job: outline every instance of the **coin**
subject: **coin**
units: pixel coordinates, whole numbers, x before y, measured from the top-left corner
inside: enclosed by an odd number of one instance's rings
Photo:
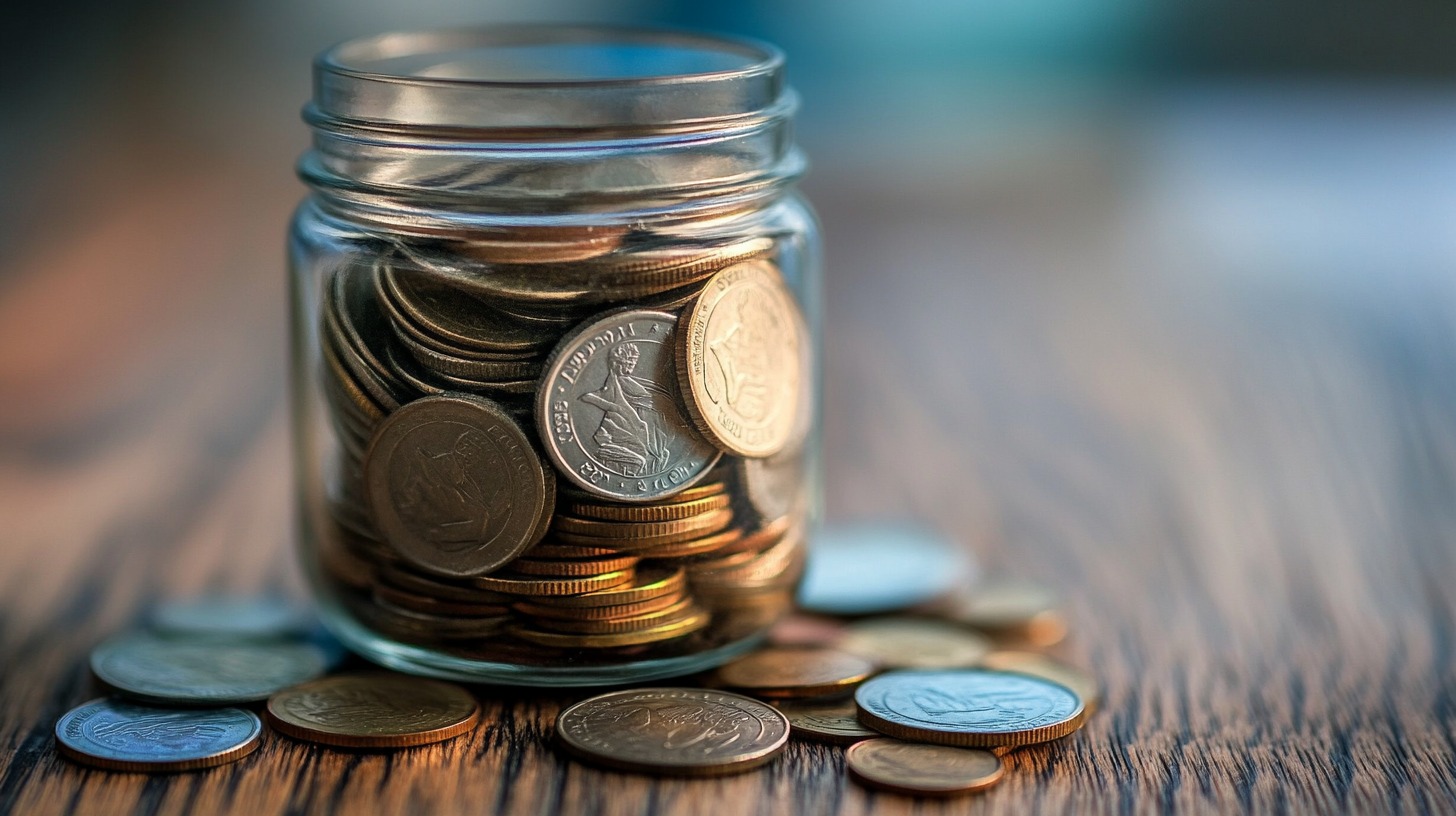
[[[783,714],[759,701],[732,693],[690,688],[649,688],[610,692],[567,707],[557,718],[556,731],[559,741],[568,751],[588,761],[623,770],[693,776],[705,776],[739,772],[765,764],[785,748],[791,728]]]
[[[542,534],[554,503],[554,475],[543,464],[525,433],[498,405],[477,396],[451,395],[415,400],[388,417],[378,430],[366,458],[365,473],[375,520],[389,542],[403,557],[422,569],[448,576],[475,576],[495,570],[528,549]]]
[[[718,678],[724,685],[765,697],[817,697],[848,693],[875,670],[874,665],[861,657],[832,649],[809,647],[768,647],[727,664],[718,670]]]
[[[681,592],[686,583],[684,570],[678,567],[655,566],[641,568],[632,579],[611,587],[594,591],[549,599],[552,606],[567,607],[591,607],[612,606],[637,602]]]
[[[809,562],[799,593],[799,606],[808,611],[837,615],[867,615],[902,610],[930,600],[971,581],[976,571],[969,553],[941,534],[912,523],[860,523],[843,525],[826,525],[818,530],[811,543]]]
[[[1033,652],[1009,651],[994,651],[982,658],[979,665],[990,669],[1028,674],[1050,680],[1071,689],[1082,699],[1090,714],[1101,701],[1101,685],[1092,677],[1082,670],[1045,655]]]
[[[919,618],[872,618],[850,624],[843,637],[833,644],[839,649],[865,657],[882,668],[954,668],[974,666],[991,651],[991,642],[984,637],[946,622]]]
[[[875,787],[894,792],[916,795],[945,795],[981,791],[997,783],[1005,771],[999,757],[988,751],[909,743],[881,738],[862,741],[850,747],[845,756],[847,767],[856,778]]]
[[[1063,737],[1081,727],[1087,710],[1075,692],[1059,684],[1027,675],[978,669],[897,671],[884,674],[863,683],[854,694],[861,722],[890,737],[964,747],[1021,747]]]
[[[633,580],[634,572],[631,568],[584,577],[542,578],[523,575],[499,574],[472,579],[476,585],[483,589],[515,595],[568,596],[578,596],[621,585]]]
[[[525,626],[514,627],[510,630],[517,638],[543,646],[567,649],[590,649],[611,648],[656,643],[681,637],[697,632],[707,626],[711,619],[709,614],[695,607],[682,614],[644,629],[635,629],[630,631],[595,634],[562,633]]]
[[[666,522],[680,520],[729,507],[730,496],[719,494],[688,501],[679,501],[656,504],[633,505],[595,504],[575,502],[566,505],[566,511],[575,516],[591,519],[621,522]]]
[[[54,727],[58,751],[74,761],[110,770],[170,772],[213,767],[235,761],[254,751],[260,743],[262,724],[257,716],[248,711],[236,708],[194,709],[158,708],[112,699],[97,699],[78,706],[62,717]]]
[[[807,329],[796,301],[773,264],[762,259],[735,264],[715,273],[683,317],[677,343],[677,369],[690,417],[701,431],[726,451],[749,457],[769,457],[787,447],[797,424],[803,380],[810,375],[803,368]]]
[[[672,347],[675,318],[669,313],[636,310],[613,312],[593,319],[562,340],[551,354],[537,394],[537,422],[548,453],[563,474],[585,492],[619,501],[642,502],[665,499],[700,480],[721,455],[691,424],[680,410]]]
[[[453,242],[451,246],[457,252],[489,263],[510,264],[533,264],[574,262],[596,257],[613,251],[622,241],[627,232],[625,227],[596,225],[588,227],[515,227],[510,232],[496,236],[474,235],[468,240]]]
[[[555,532],[578,536],[629,539],[638,542],[665,539],[681,540],[690,537],[719,531],[732,522],[732,510],[725,508],[720,508],[686,518],[667,521],[607,521],[558,515],[553,522]]]
[[[1000,638],[1020,639],[1037,646],[1049,646],[1061,641],[1067,633],[1066,623],[1058,608],[1058,597],[1047,587],[1028,581],[1000,579],[981,582],[950,599],[943,606],[942,613],[949,619],[981,630]]]
[[[836,745],[850,745],[861,740],[880,736],[878,732],[868,729],[858,722],[856,709],[852,699],[831,704],[809,705],[781,705],[780,709],[788,719],[794,736],[812,741]]]
[[[229,596],[219,595],[165,601],[152,608],[149,619],[152,629],[160,633],[169,634],[264,639],[299,636],[307,633],[313,625],[308,610],[282,598]]]
[[[537,628],[568,634],[612,634],[642,631],[656,629],[678,621],[702,615],[704,611],[688,598],[682,598],[667,607],[630,616],[601,619],[578,618],[574,619],[539,617],[534,622]]]
[[[525,575],[564,577],[587,577],[633,568],[640,559],[634,555],[620,555],[612,557],[595,559],[564,559],[544,560],[520,558],[510,563],[512,571]]]
[[[464,688],[446,682],[386,673],[364,673],[328,677],[282,691],[269,698],[266,711],[270,727],[288,736],[317,743],[354,748],[390,748],[415,746],[446,740],[469,731],[479,720],[480,706]]]
[[[128,696],[150,701],[185,704],[212,705],[259,701],[280,689],[317,677],[327,669],[327,657],[316,645],[290,641],[229,641],[212,638],[165,638],[144,634],[132,634],[111,638],[91,652],[90,666],[98,679]]]
[[[517,611],[538,618],[549,618],[574,621],[613,620],[632,617],[663,610],[675,605],[683,600],[682,592],[633,602],[609,606],[587,607],[563,607],[537,601],[525,601],[515,604],[513,608]]]

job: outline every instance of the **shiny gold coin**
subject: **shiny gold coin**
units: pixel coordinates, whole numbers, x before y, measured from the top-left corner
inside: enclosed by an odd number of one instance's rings
[[[1101,702],[1101,686],[1091,675],[1082,670],[1045,655],[1033,652],[1009,651],[993,651],[981,659],[980,665],[986,668],[1032,675],[1056,682],[1072,690],[1082,699],[1090,714]]]
[[[270,727],[288,736],[316,743],[353,748],[399,748],[439,742],[467,732],[479,721],[480,706],[464,688],[440,681],[385,673],[335,675],[278,692],[268,700],[266,714]]]
[[[918,618],[896,617],[892,618],[873,618],[850,624],[843,636],[834,644],[836,648],[864,657],[882,668],[957,668],[977,665],[991,650],[992,644],[987,638],[946,622]]]
[[[611,547],[599,547],[557,544],[549,541],[539,543],[526,552],[525,556],[538,559],[583,559],[612,557],[622,555],[622,550]]]
[[[413,593],[379,582],[372,587],[372,595],[379,601],[412,611],[441,616],[484,617],[499,616],[509,612],[509,606],[497,603],[476,603],[453,601]]]
[[[1032,582],[1008,580],[982,582],[944,604],[943,613],[948,619],[983,631],[995,637],[1018,639],[1037,646],[1049,646],[1061,641],[1067,633],[1066,623],[1058,608],[1058,597],[1049,588]]]
[[[740,695],[704,689],[674,688],[648,688],[618,691],[594,697],[565,709],[557,718],[555,730],[560,744],[573,754],[588,761],[623,770],[691,776],[711,776],[737,772],[760,766],[779,754],[787,744],[790,728],[785,716],[768,705]]]
[[[509,564],[511,570],[522,575],[569,577],[588,577],[630,569],[638,563],[639,557],[635,555],[620,555],[615,557],[588,559],[560,559],[540,560],[528,558],[519,558]]]
[[[710,615],[704,611],[692,615],[680,617],[650,628],[630,632],[606,634],[570,634],[546,631],[524,626],[516,626],[510,631],[519,639],[545,646],[560,648],[584,648],[588,649],[609,648],[655,643],[685,636],[706,627],[710,621]]]
[[[724,685],[759,696],[781,698],[801,698],[849,694],[855,686],[873,673],[875,666],[861,657],[831,649],[808,647],[768,647],[719,668],[717,677]]]
[[[567,512],[580,518],[614,522],[671,522],[691,518],[708,512],[727,508],[731,498],[723,493],[692,500],[660,504],[638,505],[614,504],[596,504],[580,502],[573,502],[566,505]]]
[[[508,594],[486,591],[463,582],[453,582],[419,574],[401,565],[386,564],[378,567],[377,572],[380,581],[391,586],[407,592],[459,603],[492,605],[511,602],[516,599]]]
[[[811,741],[835,745],[851,745],[861,740],[880,736],[878,732],[869,729],[858,723],[856,707],[851,699],[839,702],[819,705],[785,704],[778,706],[790,722],[794,736]]]
[[[726,507],[680,519],[656,522],[626,522],[576,518],[571,516],[556,515],[552,527],[558,534],[565,533],[609,539],[653,540],[668,537],[678,539],[714,532],[726,527],[732,521],[732,511]]]
[[[498,574],[473,578],[471,582],[480,588],[514,595],[575,596],[598,591],[630,582],[633,578],[633,570],[625,569],[593,576],[578,578],[537,578]]]
[[[607,619],[571,619],[539,617],[534,620],[534,628],[570,634],[612,634],[641,631],[663,626],[678,620],[702,615],[704,610],[686,597],[665,608],[627,617]]]
[[[855,778],[875,787],[894,792],[920,796],[971,793],[989,788],[1002,778],[1005,770],[999,757],[989,751],[910,743],[881,738],[863,741],[851,746],[845,754],[846,764]]]
[[[682,315],[677,349],[678,373],[686,406],[693,421],[706,436],[727,452],[760,459],[783,450],[791,441],[800,414],[801,382],[810,373],[804,369],[807,329],[798,305],[776,266],[765,260],[737,263],[714,274],[695,303]]]
[[[693,557],[713,554],[735,546],[742,538],[741,530],[729,529],[717,533],[677,542],[653,545],[636,551],[642,558],[660,559]]]
[[[634,617],[668,608],[683,600],[684,595],[680,592],[620,605],[593,607],[563,607],[541,602],[521,602],[514,605],[516,611],[535,618],[550,618],[576,621],[587,620],[614,620]]]
[[[613,606],[641,601],[681,592],[687,583],[685,573],[681,568],[657,566],[638,570],[632,579],[614,586],[586,593],[550,598],[550,605],[560,607],[590,607]]]
[[[706,587],[710,585],[743,589],[767,589],[785,587],[794,584],[802,574],[807,555],[800,532],[788,535],[747,563],[694,576],[695,584]]]

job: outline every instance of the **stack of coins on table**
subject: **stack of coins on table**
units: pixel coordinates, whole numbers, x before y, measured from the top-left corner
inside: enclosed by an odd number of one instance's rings
[[[511,233],[510,239],[426,242],[383,248],[368,265],[339,267],[320,285],[322,389],[338,443],[332,463],[326,529],[316,531],[319,563],[346,609],[367,627],[389,638],[476,659],[531,665],[615,661],[705,651],[758,633],[787,611],[804,564],[806,513],[804,449],[812,412],[806,323],[774,260],[771,237],[708,242],[602,228]]]

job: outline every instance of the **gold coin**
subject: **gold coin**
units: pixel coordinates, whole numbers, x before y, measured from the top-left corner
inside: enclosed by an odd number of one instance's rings
[[[724,685],[760,696],[800,698],[847,694],[859,683],[871,675],[875,668],[872,663],[858,656],[830,649],[810,647],[767,647],[718,669],[717,677]]]
[[[412,611],[441,616],[483,617],[498,616],[506,613],[510,610],[506,605],[495,603],[481,603],[452,601],[409,592],[392,586],[382,581],[372,586],[372,593],[376,600]]]
[[[644,559],[650,558],[655,559],[680,558],[712,554],[734,546],[742,537],[742,531],[735,529],[729,529],[724,531],[682,541],[650,546],[636,551]]]
[[[658,567],[640,569],[633,578],[620,584],[590,592],[551,598],[550,605],[562,607],[594,607],[627,604],[680,592],[686,584],[684,571],[680,568]]]
[[[481,707],[464,688],[440,681],[385,673],[336,675],[296,686],[271,696],[265,712],[271,728],[297,739],[328,745],[357,748],[399,748],[439,742],[467,732],[478,722]]]
[[[629,632],[602,634],[571,634],[546,631],[524,626],[515,627],[510,631],[519,639],[545,646],[560,648],[607,648],[655,643],[688,635],[705,627],[711,621],[707,612],[698,612],[691,615],[679,617],[650,628]]]
[[[851,699],[835,703],[815,705],[779,705],[780,709],[789,720],[794,736],[811,741],[837,745],[851,745],[861,740],[880,736],[877,732],[869,729],[860,724],[857,718],[857,711]]]
[[[757,700],[721,691],[681,688],[651,688],[617,691],[595,697],[569,707],[558,716],[555,729],[561,745],[576,756],[601,765],[631,771],[692,776],[711,776],[747,770],[768,762],[786,747],[790,725],[782,713]]]
[[[424,613],[402,607],[375,597],[372,607],[366,616],[374,628],[387,635],[404,639],[453,640],[473,640],[496,636],[503,632],[512,619],[508,610],[501,614],[485,616],[461,616]]]
[[[519,558],[510,563],[511,570],[524,575],[569,577],[587,577],[629,569],[637,564],[639,557],[634,555],[620,555],[614,557],[590,559],[563,559],[541,560],[526,558]]]
[[[378,567],[377,574],[380,581],[394,587],[416,595],[424,595],[452,602],[492,605],[511,602],[516,599],[508,594],[486,591],[463,582],[453,582],[419,574],[402,565],[386,564]]]
[[[451,242],[450,247],[460,254],[489,263],[506,264],[533,264],[578,262],[610,253],[618,247],[627,233],[627,228],[601,225],[578,227],[518,227],[496,236],[473,236],[469,239]]]
[[[516,611],[535,618],[550,618],[576,621],[587,620],[613,620],[632,617],[665,609],[681,601],[684,596],[681,592],[619,605],[592,607],[563,607],[540,602],[521,602],[514,605]]]
[[[612,634],[641,631],[661,627],[680,619],[701,615],[704,611],[685,596],[666,608],[626,617],[606,619],[571,619],[539,617],[533,622],[536,628],[571,634]]]
[[[875,787],[894,792],[916,795],[946,795],[981,791],[997,783],[1005,772],[1000,758],[989,751],[910,743],[881,738],[862,741],[850,747],[845,755],[847,767],[856,778]]]
[[[994,651],[982,658],[979,665],[990,669],[1028,674],[1053,681],[1069,688],[1082,699],[1090,713],[1100,704],[1101,694],[1100,684],[1092,677],[1082,670],[1045,655],[1033,652],[1009,651]]]
[[[1055,593],[1041,585],[1024,581],[1001,580],[983,582],[954,597],[943,606],[945,617],[958,623],[978,629],[999,638],[1019,639],[1036,646],[1049,646],[1061,641],[1067,633],[1066,623],[1058,608],[1058,599]]]
[[[717,495],[724,494],[728,488],[724,481],[715,481],[698,484],[673,494],[668,503],[686,502]],[[565,499],[574,502],[589,503],[598,502],[602,497],[571,485],[563,485],[558,493]],[[652,504],[634,506],[654,506]]]
[[[618,556],[623,554],[621,550],[613,547],[601,547],[557,544],[549,541],[539,543],[526,552],[525,557],[541,559],[579,559],[602,558]]]
[[[525,576],[493,575],[474,577],[471,582],[483,589],[515,595],[574,596],[598,591],[630,582],[634,574],[632,568],[581,578],[533,578]]]
[[[957,668],[977,665],[991,650],[991,642],[983,636],[946,622],[916,618],[873,618],[849,625],[842,638],[834,644],[837,648],[865,657],[883,668]]]
[[[628,522],[581,519],[569,516],[557,515],[553,523],[553,530],[558,534],[563,533],[607,539],[655,540],[666,538],[680,539],[721,530],[732,521],[732,510],[723,508],[681,519],[657,522]]]
[[[568,512],[578,517],[611,522],[672,522],[695,517],[708,512],[728,507],[731,498],[723,493],[688,501],[681,501],[659,504],[637,505],[613,504],[600,504],[573,502],[566,505]]]
[[[698,428],[727,452],[760,459],[780,452],[791,442],[800,412],[801,381],[810,375],[804,368],[807,329],[797,303],[774,264],[761,260],[736,263],[714,274],[695,303],[683,314],[678,341],[678,372],[686,407]]]

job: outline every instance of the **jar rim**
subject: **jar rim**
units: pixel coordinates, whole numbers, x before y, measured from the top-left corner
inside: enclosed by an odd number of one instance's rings
[[[315,61],[313,110],[324,118],[367,125],[509,131],[615,128],[676,129],[690,123],[716,123],[756,115],[771,107],[782,97],[784,56],[776,46],[756,40],[678,30],[605,26],[510,25],[386,33],[345,41],[321,53]]]

